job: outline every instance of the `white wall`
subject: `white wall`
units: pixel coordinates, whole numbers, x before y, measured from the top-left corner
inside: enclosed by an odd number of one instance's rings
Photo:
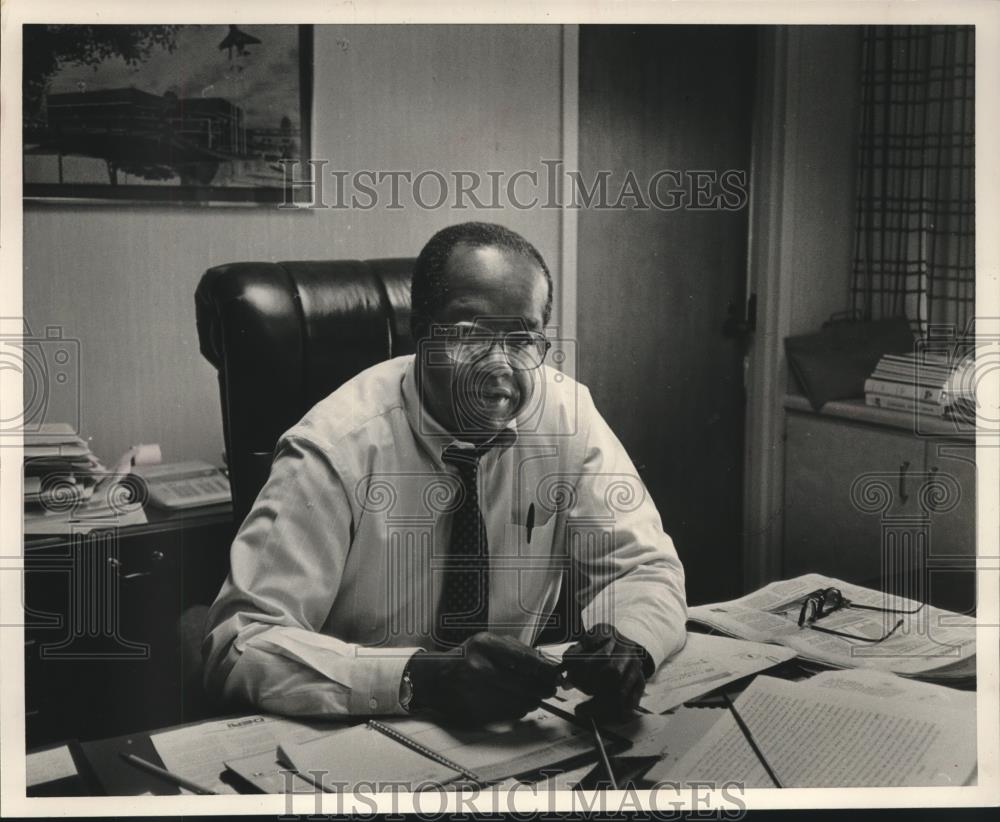
[[[24,217],[24,314],[34,334],[55,325],[80,343],[81,431],[99,456],[110,461],[133,442],[160,442],[167,461],[198,457],[218,463],[223,443],[215,372],[198,351],[192,293],[206,267],[238,260],[325,259],[415,255],[433,232],[447,224],[473,218],[502,222],[532,239],[549,263],[559,289],[559,212],[554,210],[458,211],[443,209],[280,211],[274,208],[189,208],[154,206],[26,205]],[[558,26],[436,27],[381,27],[321,26],[316,28],[312,155],[337,169],[475,171],[541,169],[540,160],[561,155],[560,31]],[[47,418],[57,420],[71,413],[55,399]]]

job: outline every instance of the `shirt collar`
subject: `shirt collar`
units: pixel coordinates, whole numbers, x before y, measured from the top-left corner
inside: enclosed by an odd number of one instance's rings
[[[416,440],[431,457],[437,467],[446,469],[441,455],[448,446],[455,445],[461,448],[474,448],[475,444],[458,439],[444,428],[427,410],[419,395],[416,380],[416,356],[407,365],[402,382],[402,396],[405,413]],[[488,452],[499,456],[517,441],[516,419],[512,419],[505,428],[493,438],[497,445]]]

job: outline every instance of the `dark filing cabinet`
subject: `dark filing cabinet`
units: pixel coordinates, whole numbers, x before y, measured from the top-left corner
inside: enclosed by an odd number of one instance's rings
[[[61,536],[26,538],[24,553],[23,600],[25,611],[25,713],[28,750],[61,739],[91,739],[179,723],[187,720],[199,673],[182,646],[179,629],[180,616],[193,605],[212,603],[227,573],[229,548],[234,532],[230,505],[164,515],[150,510],[147,524]]]

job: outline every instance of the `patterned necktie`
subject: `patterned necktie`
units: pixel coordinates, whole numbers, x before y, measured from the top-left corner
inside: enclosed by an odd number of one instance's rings
[[[463,449],[453,445],[446,448],[442,456],[443,462],[456,468],[462,489],[461,503],[453,515],[449,549],[443,575],[443,589],[435,626],[434,644],[443,649],[457,646],[477,632],[487,630],[489,607],[489,559],[487,535],[479,504],[478,487],[478,470],[480,458],[496,443],[496,439],[475,449]]]

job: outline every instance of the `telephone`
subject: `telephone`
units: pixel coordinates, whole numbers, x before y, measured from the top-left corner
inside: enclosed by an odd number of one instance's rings
[[[145,480],[149,490],[149,501],[158,507],[169,510],[177,510],[223,503],[231,501],[231,491],[228,479],[219,469],[204,461],[187,461],[178,463],[136,466],[134,471]]]

